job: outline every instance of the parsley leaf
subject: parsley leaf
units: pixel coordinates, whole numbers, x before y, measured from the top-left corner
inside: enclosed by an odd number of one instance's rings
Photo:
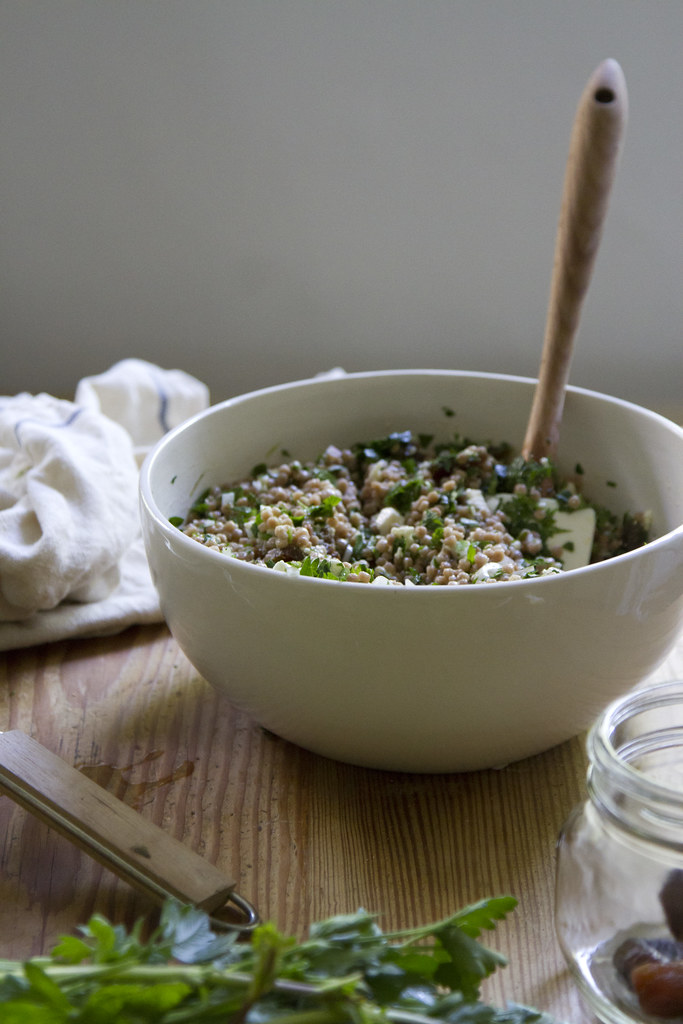
[[[546,458],[540,461],[526,460],[519,455],[511,461],[507,467],[495,467],[502,472],[504,471],[505,485],[505,491],[512,492],[516,484],[524,484],[528,489],[535,488],[542,489],[544,484],[553,482],[555,471],[552,461]]]
[[[544,548],[550,538],[559,532],[553,511],[546,507],[544,515],[540,518],[535,517],[539,507],[537,499],[527,494],[515,494],[502,505],[503,516],[508,525],[509,531],[513,536],[520,536],[525,529],[539,534],[543,543]]]
[[[0,962],[0,1019],[8,1024],[65,1024],[73,1020],[94,1024],[186,1023],[203,1024],[219,1020],[256,1021],[260,1024],[325,1022],[390,1020],[394,1024],[411,1024],[437,1019],[462,1024],[550,1024],[552,1019],[533,1009],[509,1003],[503,1010],[480,1001],[480,984],[507,959],[479,942],[481,931],[493,929],[517,904],[510,896],[481,901],[436,923],[383,934],[376,915],[363,910],[312,924],[307,938],[299,942],[280,933],[271,922],[257,926],[249,942],[237,942],[234,935],[215,935],[204,912],[170,901],[164,905],[158,929],[143,943],[139,924],[129,933],[97,916],[81,929],[82,939],[63,938],[49,957],[26,963]]]
[[[190,508],[190,512],[196,515],[201,515],[205,513],[210,509],[206,501],[206,500],[211,492],[210,488],[207,489],[199,495]]]
[[[395,508],[399,513],[404,514],[408,512],[412,504],[420,496],[422,488],[421,480],[415,479],[411,479],[406,482],[402,482],[395,485],[389,490],[384,499],[384,505]]]
[[[322,499],[321,503],[308,509],[308,513],[312,520],[323,520],[329,518],[334,514],[334,510],[341,500],[341,495],[329,495]]]
[[[423,524],[431,534],[432,542],[436,545],[442,542],[444,534],[444,523],[440,513],[437,509],[431,508],[426,511],[423,520]]]

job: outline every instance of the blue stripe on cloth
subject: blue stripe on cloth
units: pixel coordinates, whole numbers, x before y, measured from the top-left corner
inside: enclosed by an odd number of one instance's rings
[[[169,399],[168,395],[162,384],[158,373],[151,368],[150,375],[158,396],[159,401],[158,418],[163,433],[167,433],[170,429],[170,425],[167,420]]]
[[[14,433],[18,444],[21,446],[22,442],[19,432],[21,427],[27,423],[32,423],[53,428],[61,429],[70,426],[80,414],[84,411],[82,407],[76,407],[66,419],[60,422],[50,422],[34,417],[23,417],[14,424]]]

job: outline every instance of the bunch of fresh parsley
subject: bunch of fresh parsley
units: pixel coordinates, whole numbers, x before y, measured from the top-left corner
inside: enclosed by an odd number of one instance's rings
[[[439,923],[383,934],[374,915],[366,912],[337,916],[313,925],[306,940],[298,942],[281,934],[270,922],[257,927],[248,941],[240,941],[234,933],[215,934],[205,913],[171,901],[164,905],[158,929],[144,941],[140,922],[129,932],[97,915],[74,936],[63,937],[50,955],[23,963],[0,961],[0,1020],[5,1024],[195,1024],[218,1021],[233,1024],[430,1024],[440,1020],[458,1024],[552,1024],[549,1016],[512,1003],[502,1010],[481,1002],[480,983],[507,960],[478,941],[483,929],[493,929],[517,904],[512,896],[482,900]]]

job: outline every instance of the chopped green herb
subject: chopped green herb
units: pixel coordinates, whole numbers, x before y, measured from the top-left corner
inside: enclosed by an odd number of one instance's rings
[[[267,471],[267,466],[265,461],[254,466],[251,471],[251,477],[258,477],[264,475]]]
[[[433,508],[429,508],[425,514],[423,521],[425,526],[431,535],[433,543],[438,543],[443,539],[444,531],[444,523],[440,512]]]
[[[301,562],[300,575],[321,578],[328,578],[338,579],[337,575],[331,571],[331,563],[329,559],[319,558],[312,559],[309,555]]]
[[[254,537],[258,536],[259,532],[259,527],[263,520],[261,508],[258,508],[253,516],[250,516],[245,524],[250,530]]]
[[[347,567],[339,559],[315,558],[306,555],[299,568],[300,575],[338,581],[350,580],[361,572],[369,572],[370,576],[374,575],[373,570],[361,562]]]
[[[192,514],[198,515],[202,515],[209,511],[209,506],[207,503],[207,499],[211,493],[211,488],[206,488],[192,505],[190,510]]]
[[[415,455],[418,449],[411,431],[404,431],[390,434],[383,438],[379,438],[369,442],[354,445],[352,449],[360,468],[368,463],[376,462],[381,459],[394,460],[401,462]]]
[[[170,516],[169,519],[169,523],[174,526],[178,527],[182,526],[184,522],[184,518],[180,516]]]
[[[331,517],[334,513],[335,508],[341,500],[340,495],[330,495],[322,499],[321,503],[315,506],[309,508],[308,512],[312,520],[323,520]]]
[[[529,560],[528,567],[524,572],[524,578],[534,578],[543,575],[549,568],[553,568],[552,563],[549,562],[547,558],[539,558]]]
[[[364,527],[359,529],[353,543],[352,550],[352,558],[359,559],[365,550],[374,551],[376,539],[375,534],[367,528]]]
[[[450,475],[457,466],[457,460],[458,450],[451,447],[442,447],[437,452],[435,456],[431,461],[431,465],[432,471],[436,471],[442,476]]]
[[[621,551],[628,551],[642,546],[647,543],[649,535],[649,523],[647,518],[638,517],[628,512],[623,515],[620,532],[621,542]]]
[[[522,484],[529,488],[541,488],[544,484],[553,482],[554,474],[554,468],[552,463],[548,458],[540,461],[526,460],[519,456],[514,458],[508,467],[505,476],[507,491],[513,491],[516,484]]]
[[[574,510],[573,507],[568,504],[571,498],[576,497],[576,492],[570,488],[566,488],[555,492],[555,498],[564,511],[570,512]],[[580,501],[580,507],[584,504],[583,500]]]
[[[475,529],[481,525],[478,519],[469,517],[464,515],[459,517],[459,521],[460,525],[465,527],[469,529]]]
[[[335,471],[335,467],[315,467],[312,472],[313,476],[318,479],[325,480],[332,483],[336,483],[338,473],[341,469],[341,467],[336,467],[336,473]]]
[[[241,528],[254,516],[255,509],[252,504],[243,505],[239,504],[234,504],[225,512],[229,517],[229,521],[231,521]]]
[[[413,503],[420,495],[422,488],[421,480],[415,479],[411,479],[406,482],[397,484],[389,490],[384,499],[384,505],[395,508],[400,514],[405,514]]]
[[[525,530],[535,532],[541,537],[544,547],[549,539],[558,532],[553,511],[549,509],[545,509],[545,515],[540,519],[535,516],[538,508],[536,499],[527,494],[515,494],[501,507],[510,532],[513,536],[518,536]]]

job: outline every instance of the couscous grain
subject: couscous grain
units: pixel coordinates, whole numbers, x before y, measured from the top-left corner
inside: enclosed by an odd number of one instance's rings
[[[346,449],[330,445],[315,462],[284,461],[272,467],[260,465],[245,479],[207,489],[178,526],[186,535],[220,553],[277,570],[350,582],[392,585],[463,585],[515,580],[561,572],[572,548],[566,517],[591,508],[594,526],[590,561],[600,561],[647,542],[647,517],[639,513],[619,517],[585,499],[575,481],[559,481],[551,461],[526,462],[513,457],[509,445],[480,444],[464,439],[433,445],[432,439],[406,431]]]

